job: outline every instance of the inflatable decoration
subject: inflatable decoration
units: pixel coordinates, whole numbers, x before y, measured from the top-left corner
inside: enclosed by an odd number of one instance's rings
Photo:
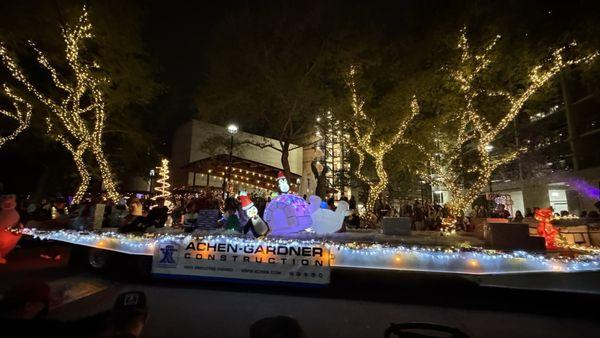
[[[543,208],[537,210],[535,214],[535,219],[539,221],[537,231],[539,235],[545,237],[545,243],[546,249],[557,249],[556,242],[557,230],[553,226],[550,221],[553,215],[553,211],[548,208]]]
[[[4,195],[0,200],[0,204],[1,208],[0,213],[0,264],[6,263],[6,255],[14,248],[21,237],[20,229],[23,227],[20,223],[20,217],[18,213],[15,209],[16,205],[15,195]]]
[[[271,229],[271,235],[286,235],[306,230],[312,225],[312,221],[308,203],[302,198],[293,194],[289,194],[289,186],[283,172],[279,172],[277,179],[280,190],[282,194],[274,198],[266,207],[264,214],[264,219]]]
[[[242,208],[250,219],[253,229],[253,233],[255,237],[261,237],[266,236],[269,232],[269,226],[262,220],[258,214],[258,210],[254,204],[248,196],[244,194],[240,196],[241,204]]]
[[[333,233],[339,231],[342,227],[344,219],[347,215],[349,208],[349,204],[344,201],[339,201],[335,212],[327,208],[325,203],[325,208],[315,206],[322,206],[322,202],[320,197],[313,195],[310,198],[311,217],[313,225],[311,228],[316,234],[324,234]]]

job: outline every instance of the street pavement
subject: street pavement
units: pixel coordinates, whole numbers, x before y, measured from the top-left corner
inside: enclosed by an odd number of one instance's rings
[[[56,302],[49,317],[61,320],[71,320],[110,309],[119,293],[129,290],[140,290],[146,292],[150,314],[142,337],[248,337],[248,329],[253,322],[264,317],[286,315],[297,318],[309,337],[383,337],[384,330],[392,323],[417,322],[429,322],[456,327],[473,337],[600,337],[600,327],[597,308],[600,294],[521,290],[496,287],[482,287],[468,280],[447,276],[407,273],[359,272],[349,270],[333,271],[331,287],[318,289],[195,281],[157,280],[141,280],[132,276],[131,267],[122,265],[100,274],[81,267],[68,265],[69,247],[59,246],[54,248],[24,247],[11,252],[8,265],[0,266],[0,291],[4,292],[7,288],[24,279],[37,279],[47,281],[64,296],[62,302]],[[600,276],[587,273],[572,280],[587,280],[581,285],[592,285]],[[61,261],[51,261],[40,258],[39,254],[47,251],[61,254]],[[536,280],[534,275],[527,285],[532,289]]]

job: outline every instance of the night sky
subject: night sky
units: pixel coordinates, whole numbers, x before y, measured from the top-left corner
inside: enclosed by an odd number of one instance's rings
[[[172,112],[173,127],[198,113],[192,97],[207,80],[206,73],[211,60],[210,55],[213,39],[218,39],[216,31],[223,22],[248,9],[275,7],[292,3],[299,4],[298,11],[307,11],[316,6],[321,7],[326,18],[340,25],[371,26],[380,27],[388,39],[387,43],[396,43],[393,38],[406,34],[418,39],[430,31],[443,30],[443,22],[451,21],[457,25],[467,24],[472,28],[489,29],[488,24],[504,21],[503,30],[525,31],[529,30],[531,35],[541,34],[553,26],[567,35],[569,31],[579,29],[578,24],[585,25],[597,6],[594,1],[507,1],[498,3],[494,1],[305,1],[298,2],[264,1],[200,1],[186,0],[156,1],[142,2],[140,7],[146,11],[145,32],[144,38],[148,50],[160,66],[160,80],[166,87],[166,94],[160,98],[161,105]],[[324,26],[323,36],[332,33],[326,29],[335,29],[332,23],[331,27]]]
[[[167,110],[171,118],[161,132],[162,136],[167,142],[176,126],[198,113],[192,97],[207,80],[207,67],[214,61],[209,57],[214,39],[220,39],[215,31],[227,20],[246,10],[267,9],[272,8],[276,11],[283,6],[289,6],[301,14],[320,7],[326,20],[331,20],[331,26],[323,25],[323,37],[341,25],[379,27],[389,40],[385,43],[398,43],[394,38],[403,35],[409,35],[417,39],[428,32],[440,29],[440,22],[468,23],[470,27],[485,27],[487,23],[500,17],[510,18],[509,27],[519,30],[529,21],[536,24],[564,26],[569,30],[569,18],[574,18],[574,14],[591,16],[594,1],[505,1],[500,3],[492,1],[277,1],[234,1],[154,0],[148,1],[134,0],[129,8],[141,12],[142,38],[150,59],[156,66],[156,80],[164,86],[164,91],[152,104],[153,109]],[[26,15],[33,15],[36,24],[40,21],[45,25],[57,25],[48,18],[45,23],[40,17],[43,13],[35,12],[36,8],[45,6],[52,9],[78,8],[81,2],[76,0],[49,0],[43,1],[26,0],[13,2],[7,1],[0,5],[0,26],[9,31],[11,23],[17,22],[21,25],[33,20]],[[93,11],[95,3],[112,4],[113,0],[86,0]],[[586,6],[587,10],[580,6],[583,2]]]
[[[195,1],[191,0],[175,1],[162,1],[156,0],[148,3],[145,39],[148,50],[156,59],[160,65],[161,79],[167,87],[167,93],[163,99],[172,111],[173,119],[179,121],[184,120],[195,113],[191,96],[204,79],[202,75],[206,69],[207,63],[206,50],[211,37],[212,30],[217,23],[233,11],[244,5],[245,2],[237,1]]]

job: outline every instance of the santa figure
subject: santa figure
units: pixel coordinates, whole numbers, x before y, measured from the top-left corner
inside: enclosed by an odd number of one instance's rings
[[[278,172],[277,180],[280,192],[283,194],[287,194],[289,192],[290,188],[286,178],[283,172],[281,171]]]
[[[15,209],[16,205],[15,195],[5,195],[0,198],[1,209],[0,212],[0,264],[6,264],[6,255],[14,248],[21,237],[21,231],[22,226],[20,222],[20,217],[18,213]]]
[[[247,233],[250,229],[255,237],[263,237],[267,235],[270,231],[269,227],[261,218],[258,214],[258,210],[254,204],[251,200],[247,195],[240,196],[241,204],[242,208],[250,219],[250,221],[244,227],[243,232]]]

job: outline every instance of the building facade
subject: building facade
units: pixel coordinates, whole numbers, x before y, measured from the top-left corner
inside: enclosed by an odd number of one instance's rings
[[[190,120],[178,128],[175,132],[173,138],[171,162],[172,172],[172,183],[174,188],[193,190],[199,187],[221,188],[226,177],[230,176],[234,186],[234,191],[262,192],[267,193],[277,190],[276,178],[278,171],[283,169],[281,162],[281,153],[275,149],[279,147],[279,141],[240,131],[234,134],[232,143],[231,136],[226,127],[216,125],[197,120]],[[290,183],[292,190],[299,191],[300,178],[303,174],[303,149],[292,145],[289,155],[290,170],[294,180]],[[232,159],[231,172],[229,172],[229,155],[231,149]]]
[[[496,173],[490,185],[492,195],[502,198],[510,204],[511,214],[517,210],[524,211],[528,208],[552,206],[556,212],[567,211],[576,214],[586,211],[597,210],[595,205],[600,199],[600,97],[581,85],[576,71],[559,76],[554,104],[546,111],[529,114],[521,114],[515,122],[512,128],[508,128],[498,143],[513,144],[518,147],[526,146],[527,152],[517,160]]]

